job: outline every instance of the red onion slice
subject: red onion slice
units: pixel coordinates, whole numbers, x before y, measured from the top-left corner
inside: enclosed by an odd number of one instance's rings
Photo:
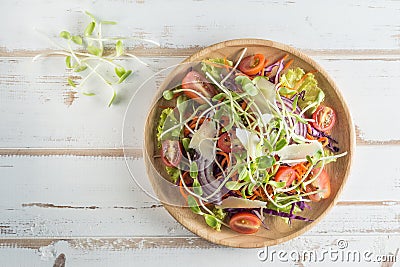
[[[295,125],[294,131],[297,135],[301,136],[306,137],[307,133],[307,125],[301,122],[296,122],[296,119],[291,117],[287,118],[286,117],[288,125]],[[290,99],[282,96],[281,97],[287,111],[291,112],[293,108],[293,100]],[[301,113],[301,109],[297,106],[295,111],[294,112],[295,114],[300,115]],[[281,104],[282,103],[278,102],[277,103],[278,108],[282,110]],[[302,118],[305,118],[304,115],[301,115]]]

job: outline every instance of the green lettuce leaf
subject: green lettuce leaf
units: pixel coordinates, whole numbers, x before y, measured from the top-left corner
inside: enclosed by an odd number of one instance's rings
[[[295,69],[290,69],[286,72],[288,73],[283,74],[280,79],[280,82],[284,88],[285,87],[294,88],[297,82],[303,77],[305,73],[304,70],[298,67]]]
[[[215,207],[214,206],[213,213],[214,213],[216,218],[220,219],[222,221],[224,220],[227,214],[227,213],[223,211],[223,209]]]
[[[304,90],[304,97],[300,97],[298,100],[298,105],[302,110],[311,105],[313,106],[305,112],[309,115],[313,113],[321,102],[324,100],[325,95],[323,91],[318,87],[318,83],[315,77],[312,73],[308,73],[306,77],[302,77],[306,74],[303,69],[298,67],[295,69],[290,69],[284,74],[280,77],[281,88],[279,91],[281,95],[293,95],[296,93],[300,93]]]
[[[160,116],[157,128],[157,133],[158,147],[161,147],[161,135],[163,131],[164,125],[167,118],[170,113],[174,111],[173,110],[172,108],[168,108],[164,109],[160,115]]]
[[[170,176],[172,180],[173,183],[176,183],[178,179],[180,174],[180,170],[179,169],[174,167],[169,167],[167,166],[165,167],[167,172]]]
[[[207,61],[202,61],[201,65],[202,65],[201,69],[204,73],[208,72],[216,81],[221,81],[221,79],[220,74],[225,70],[224,66],[227,65],[231,67],[233,66],[233,62],[228,60],[224,60],[223,58],[216,58],[212,59],[208,59]],[[217,65],[221,65],[221,67],[216,66],[214,65],[215,64]],[[214,63],[214,64],[209,64],[207,63],[209,62]]]

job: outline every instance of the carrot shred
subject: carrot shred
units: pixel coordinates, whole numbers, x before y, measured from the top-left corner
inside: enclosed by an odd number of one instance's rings
[[[315,138],[309,134],[307,132],[306,138],[309,140],[315,140]]]
[[[297,82],[293,88],[293,90],[297,91],[297,90],[304,81],[308,76],[308,75],[312,73],[308,72],[307,73],[303,75],[301,79]]]
[[[228,154],[222,151],[218,151],[217,154],[218,155],[224,156],[223,157],[223,159],[221,161],[221,167],[223,167],[226,162],[228,167],[230,164],[230,159]]]
[[[257,196],[257,195],[254,194],[248,199],[253,200],[258,197]]]
[[[299,181],[300,181],[307,172],[310,166],[308,162],[302,162],[297,164],[292,167],[295,171],[296,175],[296,180]]]
[[[194,130],[197,123],[199,121],[199,125],[200,125],[204,122],[205,118],[203,117],[199,120],[199,118],[198,117],[194,117],[190,122],[188,125],[188,127],[193,130]],[[188,130],[185,126],[184,131],[184,136],[186,136],[190,133],[189,129]]]
[[[262,198],[262,194],[259,192],[260,188],[261,187],[256,187],[258,188],[254,189],[252,193],[254,194],[251,195],[247,197],[251,200],[253,200],[257,198]]]
[[[287,53],[279,59],[274,62],[273,64],[276,64],[278,62],[283,61],[287,59],[289,55]]]
[[[216,153],[219,155],[221,155],[225,157],[229,156],[226,154],[228,153],[226,153],[222,151],[217,151]]]
[[[283,68],[282,71],[282,72],[289,68],[294,61],[294,59],[290,59]]]
[[[228,162],[227,158],[224,158],[221,162],[221,167],[224,168],[224,165]]]
[[[262,195],[258,192],[259,188],[258,186],[254,191],[253,191],[255,195],[260,196]]]
[[[184,192],[184,190],[182,182],[182,177],[180,180],[179,186],[179,190],[181,194],[186,200],[188,199],[188,195]]]
[[[329,144],[329,141],[327,137],[321,137],[317,140],[320,142],[321,142],[322,146],[325,147]]]
[[[224,62],[225,68],[228,72],[231,67],[228,65],[227,57],[225,55],[224,60]]]
[[[279,63],[277,62],[282,62],[287,59],[289,55],[287,54],[284,55],[284,56],[274,62],[272,65],[275,64]],[[272,76],[276,75],[276,71],[270,71],[268,75],[264,75],[268,77],[274,77]],[[273,67],[276,68],[277,68],[277,66]],[[286,68],[282,69],[282,72],[284,69]]]
[[[307,124],[307,131],[306,138],[309,140],[315,140],[316,138],[310,134],[312,132],[311,125],[309,124]]]
[[[317,72],[317,70],[312,70],[304,74],[302,78],[297,82],[293,88],[290,89],[295,90],[297,91],[297,90],[307,77],[311,74],[313,74]]]

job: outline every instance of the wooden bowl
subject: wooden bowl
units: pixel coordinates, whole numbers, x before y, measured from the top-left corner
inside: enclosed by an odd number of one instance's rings
[[[188,208],[170,205],[167,199],[173,197],[179,198],[173,188],[166,189],[166,174],[164,170],[164,166],[159,159],[152,157],[159,152],[155,140],[156,127],[160,113],[160,109],[154,108],[156,103],[159,103],[162,92],[175,81],[181,81],[186,69],[178,68],[171,72],[161,85],[154,99],[154,105],[147,117],[145,128],[145,157],[146,169],[154,190],[170,214],[180,223],[195,234],[213,243],[232,247],[253,248],[275,245],[287,241],[300,235],[314,226],[324,217],[335,204],[341,192],[348,177],[354,150],[355,138],[354,129],[348,108],[341,94],[332,79],[327,75],[326,71],[306,55],[289,46],[271,41],[256,39],[237,39],[211,45],[188,58],[183,62],[197,62],[207,58],[224,57],[236,60],[244,47],[248,48],[246,55],[261,53],[272,62],[279,59],[287,52],[294,61],[291,67],[300,67],[306,70],[318,70],[315,75],[320,87],[325,93],[325,104],[334,108],[337,116],[337,120],[332,137],[338,141],[341,152],[348,151],[347,155],[328,165],[326,169],[331,178],[331,194],[329,198],[316,203],[311,203],[312,209],[303,211],[299,215],[315,220],[311,222],[293,220],[291,225],[286,224],[280,217],[268,216],[266,223],[270,229],[260,229],[257,233],[250,235],[239,234],[225,227],[218,232],[206,225],[203,217],[195,214]]]

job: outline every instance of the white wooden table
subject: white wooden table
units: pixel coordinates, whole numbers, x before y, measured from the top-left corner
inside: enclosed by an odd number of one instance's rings
[[[289,44],[311,56],[327,70],[338,84],[351,110],[357,132],[357,148],[351,175],[338,204],[322,222],[301,237],[268,249],[290,251],[314,250],[318,253],[328,249],[338,249],[338,241],[348,245],[347,250],[371,251],[374,256],[394,254],[400,248],[400,128],[399,124],[400,72],[400,2],[388,0],[348,1],[194,1],[131,0],[99,1],[13,0],[0,2],[0,266],[61,266],[64,259],[66,266],[196,266],[265,266],[268,262],[258,260],[259,249],[235,249],[216,246],[195,236],[182,227],[155,201],[142,192],[133,182],[124,162],[121,137],[123,115],[134,89],[144,77],[137,77],[128,84],[118,104],[108,108],[104,99],[85,97],[72,93],[66,81],[69,74],[65,69],[64,58],[55,56],[32,63],[32,56],[57,49],[33,29],[39,29],[54,38],[63,28],[79,33],[88,21],[80,10],[88,10],[102,18],[118,21],[116,28],[123,35],[152,39],[162,44],[158,49],[132,45],[128,49],[148,62],[153,72],[177,63],[203,47],[223,40],[248,37],[268,39]],[[298,262],[274,260],[274,265],[320,265],[305,260]],[[377,262],[364,263],[374,266],[390,266],[394,264]],[[127,58],[125,64],[135,66],[137,62]],[[321,265],[334,264],[328,260]]]

